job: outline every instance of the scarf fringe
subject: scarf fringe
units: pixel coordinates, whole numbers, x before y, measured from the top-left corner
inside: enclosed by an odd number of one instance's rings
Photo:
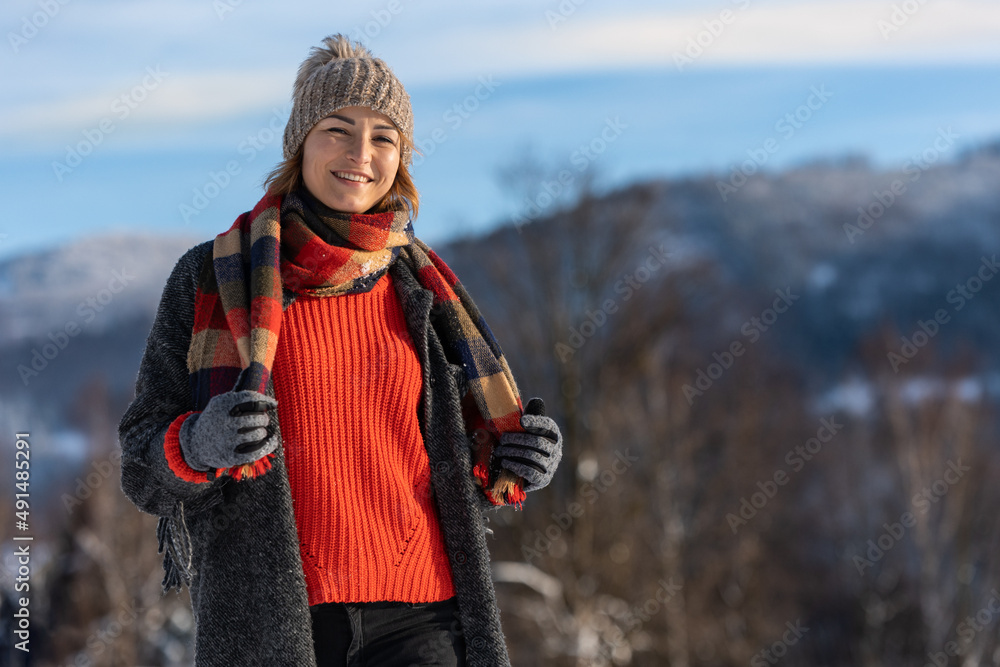
[[[507,470],[504,470],[494,485],[494,489],[501,497],[505,498],[507,503],[515,505],[518,509],[522,509],[522,503],[526,498],[526,494],[522,487],[523,482],[520,477]]]
[[[495,506],[514,505],[518,510],[523,509],[523,502],[526,498],[526,494],[522,487],[522,482],[521,478],[507,470],[502,470],[493,484],[489,484],[489,466],[483,463],[477,463],[473,469],[473,474],[487,498]]]
[[[183,503],[178,501],[173,517],[159,517],[156,530],[158,545],[158,553],[163,553],[163,568],[165,573],[161,585],[164,593],[175,587],[179,592],[184,584],[190,585],[194,572],[192,565],[192,546],[189,532],[185,522]]]
[[[242,481],[248,479],[253,479],[262,475],[272,468],[272,462],[275,455],[273,452],[251,463],[231,467],[227,469],[219,469],[217,473],[219,475],[226,474],[238,481]]]

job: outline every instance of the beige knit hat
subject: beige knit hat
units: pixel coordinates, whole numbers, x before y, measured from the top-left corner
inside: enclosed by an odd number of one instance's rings
[[[336,110],[350,106],[368,107],[387,116],[412,143],[413,117],[409,95],[385,62],[375,56],[364,46],[340,34],[324,38],[322,47],[313,47],[308,58],[300,65],[293,90],[293,107],[284,133],[283,150],[285,159],[290,159],[298,152],[310,130],[321,120]],[[403,145],[401,159],[403,163],[409,165],[412,159],[410,147]]]

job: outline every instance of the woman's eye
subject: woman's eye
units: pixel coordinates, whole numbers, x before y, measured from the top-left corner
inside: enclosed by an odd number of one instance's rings
[[[345,133],[346,135],[346,130],[343,129],[345,128],[337,127],[331,127],[327,129],[327,131],[332,133],[337,132]]]
[[[377,137],[377,139],[391,145],[395,145],[395,141],[390,137],[386,136],[379,136],[381,137]]]

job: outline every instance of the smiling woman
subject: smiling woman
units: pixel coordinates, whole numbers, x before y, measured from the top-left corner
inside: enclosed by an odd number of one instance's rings
[[[189,584],[195,614],[195,665],[327,666],[365,660],[367,665],[509,665],[491,574],[482,512],[521,501],[550,482],[562,455],[562,436],[539,398],[523,403],[501,350],[467,291],[445,263],[412,232],[419,198],[408,171],[413,152],[411,99],[388,66],[362,46],[336,34],[314,50],[299,69],[283,145],[284,159],[267,179],[265,196],[223,233],[185,253],[168,280],[139,370],[135,398],[119,424],[123,489],[139,508],[160,517],[157,534],[164,556],[165,588]]]
[[[412,137],[402,132],[388,115],[363,106],[347,106],[322,119],[308,132],[298,151],[284,159],[266,179],[265,186],[271,194],[286,195],[305,190],[333,209],[356,213],[389,211],[404,206],[414,219],[419,211],[419,194],[411,178],[406,160],[412,160],[413,146]],[[369,186],[346,189],[334,187],[341,184],[347,187],[349,182]]]
[[[400,163],[399,134],[387,116],[370,109],[355,106],[344,108],[319,122],[307,135],[303,145],[303,177],[305,185],[319,200],[331,208],[354,213],[364,213],[386,195],[393,183]]]

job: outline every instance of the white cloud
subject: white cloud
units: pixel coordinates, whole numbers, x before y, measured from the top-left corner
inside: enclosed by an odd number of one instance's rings
[[[1000,4],[971,0],[955,0],[950,2],[910,1],[906,2],[823,2],[754,8],[736,13],[736,20],[705,52],[702,60],[707,63],[767,63],[790,64],[803,62],[926,63],[1000,61]],[[686,44],[688,39],[700,29],[701,21],[690,18],[684,35],[672,35],[674,43]],[[916,9],[911,15],[896,9],[904,6]]]
[[[421,39],[419,49],[402,48],[413,55],[396,68],[407,82],[429,83],[488,74],[499,76],[542,75],[550,73],[628,67],[675,66],[675,53],[683,54],[690,41],[701,39],[704,47],[691,66],[718,65],[830,63],[866,63],[870,64],[1000,62],[1000,4],[975,0],[900,0],[894,3],[865,0],[801,2],[734,2],[692,10],[600,15],[585,12],[586,6],[560,20],[548,21],[544,8],[523,16],[521,24],[471,30],[464,26],[442,31],[435,39]],[[920,7],[913,15],[897,15],[893,25],[893,6]],[[722,11],[730,12],[727,25],[720,18]],[[881,20],[890,28],[879,29]]]
[[[690,67],[745,65],[941,63],[1000,63],[1000,2],[977,0],[818,0],[813,2],[769,0],[734,0],[648,11],[626,3],[610,8],[585,2],[563,20],[551,25],[545,10],[556,11],[557,4],[506,7],[500,21],[495,7],[467,8],[458,23],[456,8],[430,9],[415,5],[391,23],[373,45],[409,86],[466,81],[473,85],[480,74],[505,78],[635,67],[675,68],[675,57],[727,9],[734,19],[710,40]],[[69,4],[50,29],[54,32],[27,48],[0,114],[0,138],[21,141],[28,133],[78,133],[109,115],[112,102],[140,83],[145,63],[164,62],[164,69],[176,68],[128,120],[137,126],[203,122],[287,104],[296,61],[308,51],[300,32],[274,29],[275,21],[296,21],[295,8],[269,21],[264,9],[245,3],[223,23],[201,2],[180,2],[176,9],[162,0],[144,0],[140,5],[154,15],[156,25],[142,24],[148,14],[101,5],[101,22]],[[920,7],[896,30],[884,36],[878,21],[892,22],[893,7]],[[53,61],[70,59],[75,68],[62,73],[45,70]],[[182,43],[178,32],[194,17],[196,27]],[[77,77],[73,86],[58,85],[69,76]],[[54,39],[61,30],[74,40]],[[353,14],[356,23],[367,15],[360,10]]]
[[[217,71],[201,73],[178,73],[152,66],[148,69],[159,74],[160,80],[145,72],[135,78],[134,84],[107,88],[102,92],[72,97],[56,102],[37,103],[14,108],[0,114],[0,136],[16,137],[24,133],[77,133],[107,118],[117,123],[127,117],[129,124],[167,124],[209,121],[272,106],[286,106],[290,90],[289,82],[291,73],[279,70],[245,72]]]

